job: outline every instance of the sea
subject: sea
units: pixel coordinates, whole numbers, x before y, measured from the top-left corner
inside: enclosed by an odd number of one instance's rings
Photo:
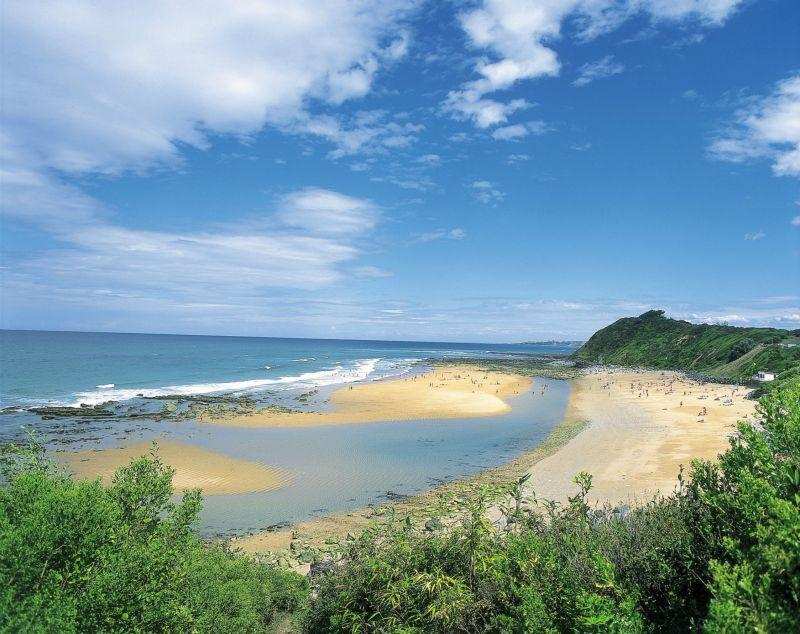
[[[205,497],[200,529],[205,535],[238,534],[396,499],[498,465],[537,445],[562,418],[570,390],[567,382],[541,379],[536,390],[514,398],[511,411],[496,417],[283,428],[246,429],[204,424],[192,420],[166,421],[145,415],[154,397],[248,396],[257,402],[317,410],[326,409],[329,393],[346,384],[406,376],[425,371],[432,360],[468,358],[515,358],[568,355],[578,344],[560,343],[491,344],[73,332],[0,330],[0,442],[21,442],[31,434],[53,452],[105,448],[161,437],[194,444],[231,456],[281,468],[292,474],[292,484],[279,490]],[[135,418],[88,419],[81,417],[46,420],[30,410],[44,406],[97,406],[110,402],[118,413],[144,407]]]

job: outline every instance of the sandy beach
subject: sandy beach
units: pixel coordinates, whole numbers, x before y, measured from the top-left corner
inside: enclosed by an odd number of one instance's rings
[[[161,460],[175,469],[173,484],[176,492],[200,487],[205,495],[230,494],[274,490],[287,485],[291,480],[291,475],[285,471],[252,462],[233,458],[190,444],[159,440],[157,453]],[[88,479],[100,477],[107,485],[118,468],[129,464],[131,460],[150,453],[152,448],[152,442],[142,442],[120,448],[63,453],[58,455],[59,461],[64,462],[76,477]]]
[[[568,418],[588,421],[588,427],[553,455],[542,460],[532,467],[529,484],[540,498],[562,501],[576,490],[571,481],[576,472],[587,471],[593,475],[593,489],[589,498],[595,502],[628,503],[645,500],[658,492],[669,494],[675,487],[680,466],[688,467],[693,458],[712,459],[727,448],[729,436],[735,431],[737,421],[755,415],[756,402],[745,398],[750,390],[745,387],[699,382],[676,372],[646,372],[603,369],[591,372],[575,380],[567,413]]]
[[[572,391],[564,420],[543,445],[507,464],[470,479],[476,483],[508,481],[530,472],[528,490],[539,498],[563,502],[576,491],[573,479],[578,472],[587,471],[593,475],[593,487],[589,500],[598,504],[643,503],[657,493],[669,494],[675,487],[680,466],[688,467],[693,458],[713,459],[725,449],[739,419],[753,418],[756,402],[745,398],[750,390],[744,387],[698,382],[679,373],[604,369],[591,371],[572,382]],[[315,519],[300,523],[287,530],[259,533],[233,540],[234,546],[251,553],[287,549],[294,540],[319,544],[329,537],[339,537],[362,530],[374,517],[372,508]],[[418,511],[436,495],[435,490],[394,506],[402,513]]]
[[[331,397],[332,410],[323,412],[297,412],[263,411],[251,414],[206,421],[212,423],[243,427],[289,427],[408,420],[480,417],[502,414],[511,408],[504,399],[528,390],[532,382],[530,378],[512,374],[483,370],[465,365],[453,365],[447,364],[420,375],[399,379],[362,383],[338,389]]]

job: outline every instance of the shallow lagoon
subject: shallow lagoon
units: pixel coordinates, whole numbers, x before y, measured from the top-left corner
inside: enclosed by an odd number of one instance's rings
[[[421,492],[444,482],[467,476],[504,463],[539,444],[563,417],[570,389],[567,381],[537,379],[534,389],[511,400],[512,410],[502,416],[467,419],[429,420],[292,428],[268,428],[260,429],[217,427],[190,423],[181,425],[181,432],[173,435],[176,440],[186,440],[229,455],[287,469],[295,476],[292,484],[280,490],[233,495],[206,496],[201,529],[206,534],[260,530],[274,524],[301,521],[312,517],[350,510],[387,501],[387,492],[407,495]],[[541,385],[547,385],[545,392],[541,393]]]
[[[184,421],[124,417],[95,420],[72,418],[45,421],[25,410],[0,415],[0,441],[24,439],[23,425],[34,429],[48,449],[63,451],[114,447],[160,436],[171,440],[193,443],[220,453],[285,469],[294,476],[291,485],[275,491],[205,497],[200,529],[204,534],[239,533],[386,502],[388,492],[407,496],[506,462],[540,443],[563,416],[570,389],[565,381],[537,379],[534,389],[510,400],[513,410],[503,415],[484,418],[412,421],[290,428],[235,428]],[[326,409],[330,393],[348,381],[422,373],[427,366],[410,363],[420,357],[458,358],[479,353],[488,358],[556,351],[546,346],[480,346],[476,344],[427,344],[396,342],[352,342],[80,333],[17,333],[2,331],[2,402],[15,404],[75,401],[88,389],[92,396],[123,396],[126,392],[171,391],[176,384],[202,392],[223,386],[241,388],[242,382],[266,383],[270,391],[248,391],[254,398],[295,408]],[[319,387],[311,400],[298,402],[300,393]],[[121,401],[120,408],[144,405],[136,398]],[[92,393],[92,385],[114,382],[111,393],[101,385]],[[368,377],[356,372],[370,360]],[[158,410],[163,404],[150,400],[144,406]]]

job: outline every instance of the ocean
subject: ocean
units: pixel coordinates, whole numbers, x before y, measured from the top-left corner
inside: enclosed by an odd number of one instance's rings
[[[118,401],[143,396],[259,393],[267,391],[293,391],[404,374],[418,361],[430,358],[486,357],[570,353],[573,347],[566,344],[490,344],[239,337],[79,332],[21,331],[0,330],[0,407],[42,405],[93,405],[112,400]]]
[[[511,411],[496,417],[283,428],[238,428],[148,417],[163,401],[151,397],[195,397],[205,395],[245,395],[262,404],[284,404],[293,408],[325,409],[330,392],[348,383],[408,375],[426,370],[425,360],[475,357],[498,358],[569,354],[575,347],[568,344],[473,344],[98,333],[23,331],[0,331],[0,441],[22,441],[30,431],[52,452],[107,448],[157,438],[191,443],[226,455],[280,468],[292,474],[291,485],[272,491],[205,496],[200,529],[204,535],[236,534],[384,502],[388,496],[410,495],[503,463],[540,443],[563,416],[570,390],[566,381],[542,380],[549,389],[513,397]],[[28,410],[40,406],[95,406],[111,401],[117,417],[94,419],[79,416],[48,420]],[[297,397],[313,390],[315,395],[309,402]]]

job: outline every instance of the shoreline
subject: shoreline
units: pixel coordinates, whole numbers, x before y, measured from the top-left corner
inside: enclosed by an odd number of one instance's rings
[[[713,459],[726,449],[737,421],[755,415],[755,402],[745,398],[752,391],[746,387],[697,381],[678,372],[605,368],[592,368],[571,381],[570,399],[563,418],[537,447],[504,464],[472,476],[439,486],[400,502],[312,519],[281,530],[261,532],[231,540],[231,545],[251,554],[289,550],[295,554],[308,547],[324,547],[325,542],[363,529],[373,520],[391,512],[414,516],[423,515],[440,496],[512,481],[529,474],[524,492],[563,504],[577,490],[572,480],[580,470],[593,474],[593,486],[588,502],[595,504],[636,504],[657,495],[668,495],[674,490],[681,465],[688,468],[692,459]]]
[[[333,392],[330,398],[331,410],[314,412],[283,411],[269,408],[250,413],[203,418],[201,422],[208,424],[250,428],[273,427],[300,427],[430,419],[468,418],[496,416],[510,411],[511,407],[504,399],[517,395],[531,387],[533,381],[530,377],[514,373],[481,368],[476,365],[457,363],[437,363],[430,371],[405,377],[365,382],[340,387]]]
[[[126,466],[134,459],[151,454],[154,441],[157,445],[157,455],[160,461],[174,469],[173,486],[176,493],[198,488],[208,495],[249,493],[256,491],[272,491],[286,486],[292,482],[292,475],[286,470],[233,457],[189,443],[160,439],[100,450],[91,449],[71,452],[62,452],[56,455],[56,460],[67,468],[77,479],[91,479],[100,478],[106,486],[119,468]]]
[[[697,380],[677,371],[635,370],[616,368],[593,368],[574,381],[570,405],[575,415],[591,421],[586,432],[575,438],[554,456],[542,461],[532,469],[528,487],[543,498],[562,502],[575,491],[569,484],[573,475],[583,470],[593,475],[593,486],[588,498],[591,503],[632,504],[659,494],[668,495],[674,490],[681,467],[688,469],[693,459],[714,459],[727,448],[738,421],[756,416],[756,402],[747,398],[753,389],[747,387]]]

